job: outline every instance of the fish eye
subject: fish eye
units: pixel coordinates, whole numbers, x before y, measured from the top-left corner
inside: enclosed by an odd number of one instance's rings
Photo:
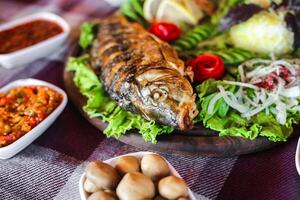
[[[161,96],[162,95],[158,92],[156,92],[153,94],[153,98],[156,100],[158,100]]]
[[[150,93],[150,98],[155,102],[161,102],[165,101],[168,97],[169,93],[169,88],[163,85],[152,85],[149,87]]]
[[[153,91],[152,96],[153,100],[155,101],[159,101],[161,102],[165,100],[168,96],[168,92],[166,90],[162,89],[157,89]]]

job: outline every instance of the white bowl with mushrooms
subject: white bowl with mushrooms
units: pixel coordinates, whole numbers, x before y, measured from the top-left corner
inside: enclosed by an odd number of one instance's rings
[[[172,199],[177,200],[196,200],[191,190],[190,190],[185,182],[171,164],[166,159],[159,155],[151,152],[136,152],[112,158],[105,161],[93,161],[87,164],[85,171],[81,177],[79,183],[80,196],[82,200],[114,200],[118,199],[123,200],[151,200],[149,199],[160,200]]]

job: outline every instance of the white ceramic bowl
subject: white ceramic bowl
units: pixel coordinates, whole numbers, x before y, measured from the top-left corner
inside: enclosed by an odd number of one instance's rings
[[[295,156],[295,160],[296,168],[298,172],[299,176],[300,174],[300,138],[299,136],[298,145],[297,143],[297,148]]]
[[[134,152],[136,153],[132,153],[123,155],[106,160],[104,162],[111,165],[111,166],[115,167],[117,161],[120,157],[127,156],[133,156],[141,159],[144,155],[151,154],[156,154],[152,152]],[[87,200],[88,196],[88,193],[84,191],[83,185],[86,178],[85,175],[85,173],[83,173],[80,179],[79,184],[79,190],[81,198],[81,200]],[[179,174],[169,162],[165,159],[168,164],[169,167],[171,172],[171,176],[172,175],[182,178],[181,177]],[[188,188],[188,193],[190,200],[196,200],[196,199],[191,190],[189,189]]]
[[[23,24],[30,21],[38,19],[43,19],[55,22],[63,28],[63,32],[55,36],[43,41],[36,44],[20,50],[11,53],[5,54],[0,54],[0,66],[7,68],[11,68],[15,67],[20,66],[51,54],[59,47],[62,45],[67,38],[70,32],[70,28],[66,21],[62,18],[55,14],[48,12],[42,12],[44,13],[39,13],[20,18],[12,21],[0,26],[0,31],[8,29],[18,25]]]
[[[46,86],[61,94],[63,98],[62,101],[58,107],[49,115],[35,127],[30,131],[23,136],[18,139],[14,142],[4,147],[0,147],[0,159],[7,159],[12,157],[23,149],[30,144],[46,130],[55,120],[61,113],[64,109],[67,103],[67,96],[65,92],[61,89],[54,85],[40,80],[34,79],[21,79],[16,81],[15,81],[8,84],[0,89],[0,93],[4,93],[14,88],[19,87],[25,86],[34,85]]]

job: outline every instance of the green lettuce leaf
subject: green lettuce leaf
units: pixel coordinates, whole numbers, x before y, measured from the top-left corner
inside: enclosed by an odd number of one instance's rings
[[[126,17],[128,20],[132,21],[137,22],[142,25],[146,28],[149,26],[149,22],[145,19],[143,9],[143,5],[144,1],[138,0],[127,0],[126,2],[125,0],[120,9],[122,15]]]
[[[260,136],[266,137],[270,140],[275,142],[282,141],[286,141],[288,137],[292,134],[293,130],[292,125],[298,123],[300,119],[300,115],[299,112],[292,113],[288,113],[288,117],[286,125],[281,125],[277,122],[276,117],[271,114],[266,114],[266,112],[261,112],[250,119],[243,118],[237,111],[231,108],[225,103],[223,99],[219,99],[216,105],[212,114],[207,113],[209,104],[211,99],[217,94],[218,90],[217,86],[220,85],[224,87],[228,91],[235,92],[238,88],[237,86],[225,84],[222,81],[208,80],[196,87],[198,94],[198,98],[197,102],[200,112],[198,117],[198,121],[202,121],[205,127],[213,130],[218,131],[220,136],[235,136],[247,138],[252,140]]]
[[[106,93],[102,84],[94,72],[89,68],[88,61],[88,56],[82,56],[75,58],[70,58],[68,62],[67,70],[74,73],[74,82],[80,91],[87,99],[87,103],[83,108],[86,113],[91,117],[99,117],[104,121],[108,123],[108,125],[104,131],[104,134],[108,137],[113,137],[117,138],[126,132],[132,129],[138,129],[145,141],[155,143],[158,141],[156,139],[158,135],[171,133],[174,129],[172,127],[160,125],[152,121],[148,121],[140,116],[126,111],[117,105],[117,103],[109,97],[110,96]]]
[[[81,32],[79,42],[80,46],[85,49],[85,48],[89,47],[92,43],[94,39],[94,30],[95,24],[87,22],[84,22],[81,26]]]

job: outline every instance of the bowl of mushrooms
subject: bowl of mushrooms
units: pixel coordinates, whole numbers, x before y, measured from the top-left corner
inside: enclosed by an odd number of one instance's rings
[[[138,152],[115,157],[105,161],[93,161],[88,163],[83,174],[80,179],[79,186],[81,200],[152,200],[166,200],[170,199],[179,200],[195,200],[194,195],[185,182],[171,164],[164,158],[158,154],[150,152]]]

